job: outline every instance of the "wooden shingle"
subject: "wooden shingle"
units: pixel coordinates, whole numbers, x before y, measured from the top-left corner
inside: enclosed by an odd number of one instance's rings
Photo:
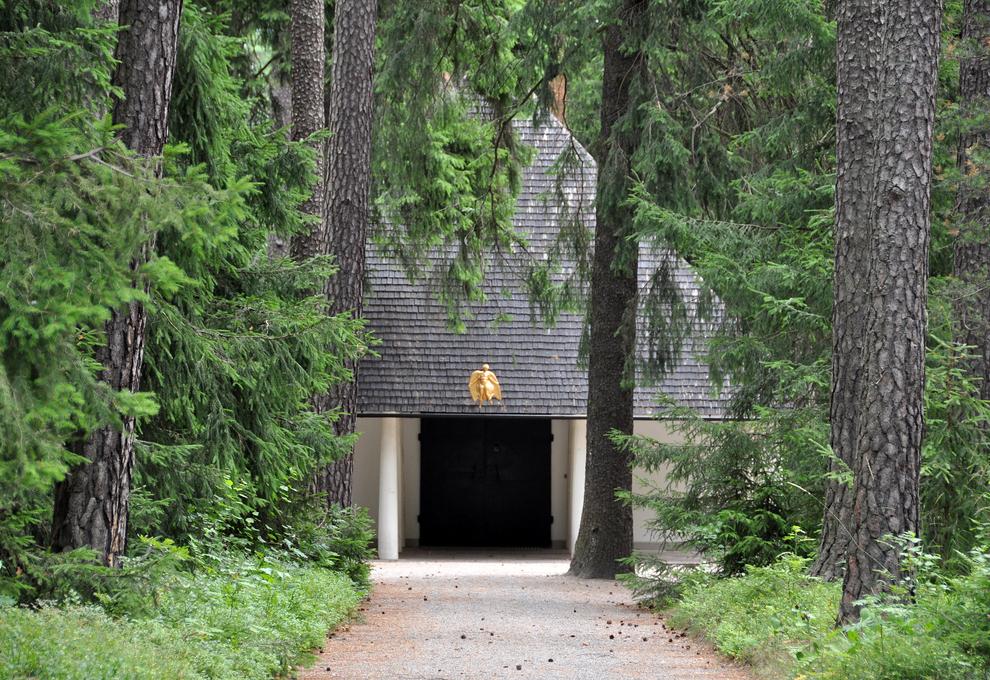
[[[505,397],[502,406],[485,406],[482,412],[495,415],[521,415],[582,418],[586,413],[587,375],[577,360],[584,319],[578,314],[562,314],[553,328],[542,327],[533,317],[524,279],[533,259],[547,258],[565,221],[576,219],[593,234],[596,166],[590,155],[554,117],[539,121],[516,120],[513,125],[522,142],[535,149],[533,160],[524,173],[514,218],[515,227],[527,242],[526,252],[497,253],[487,265],[485,284],[486,302],[464,307],[470,318],[467,332],[460,335],[449,328],[445,306],[437,301],[429,281],[409,281],[396,263],[382,256],[368,244],[366,314],[371,330],[381,341],[378,358],[365,359],[359,369],[358,415],[478,414],[478,407],[471,402],[467,386],[470,373],[487,362],[500,380]],[[708,338],[723,316],[717,302],[708,318],[697,318],[702,282],[684,261],[674,258],[673,274],[694,323],[674,369],[657,385],[636,387],[636,417],[648,417],[656,411],[657,394],[664,393],[680,404],[693,407],[705,418],[721,418],[727,413],[729,388],[714,390],[704,358]],[[643,290],[662,259],[673,256],[644,244],[641,248],[639,277]],[[572,160],[563,172],[555,170],[564,151]],[[563,273],[574,264],[563,261]]]

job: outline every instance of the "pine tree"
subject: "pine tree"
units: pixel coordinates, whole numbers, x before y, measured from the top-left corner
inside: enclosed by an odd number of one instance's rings
[[[117,23],[120,6],[120,0],[105,0],[96,7],[93,14],[95,19],[100,22]]]
[[[134,458],[134,415],[126,415],[120,428],[103,427],[90,434],[87,440],[72,448],[88,461],[74,468],[56,488],[52,543],[57,550],[66,550],[87,546],[97,551],[104,563],[115,567],[126,546],[130,489]],[[167,137],[168,115],[176,57],[181,0],[154,3],[146,0],[124,0],[119,8],[119,24],[126,27],[121,33],[115,55],[119,63],[113,80],[124,95],[113,106],[113,121],[123,126],[121,137],[126,146],[147,159],[161,155]],[[147,318],[147,311],[140,302],[131,302],[125,308],[115,310],[105,327],[106,345],[97,352],[97,358],[104,367],[103,378],[114,390],[138,392],[140,387]],[[142,265],[139,259],[131,265],[135,271]],[[154,243],[148,243],[145,250],[150,253]]]
[[[325,45],[324,41],[325,21],[325,4],[323,0],[293,0],[290,5],[291,21],[291,103],[292,139],[298,141],[308,139],[325,128],[324,85]],[[318,139],[310,143],[316,154],[315,180],[310,198],[301,206],[301,211],[311,219],[309,233],[298,235],[292,239],[291,254],[296,260],[329,253],[327,226],[323,220],[324,200],[323,196],[324,176],[324,140]]]
[[[638,132],[625,119],[634,108],[633,90],[644,59],[633,39],[646,17],[645,0],[625,0],[605,29],[603,41],[604,61],[602,84],[600,136],[595,151],[598,167],[595,237],[589,311],[590,332],[587,455],[583,511],[570,572],[582,578],[613,578],[620,569],[618,561],[632,552],[632,508],[616,499],[616,489],[631,490],[632,476],[630,454],[615,444],[608,435],[613,431],[631,435],[633,426],[634,357],[636,332],[638,242],[630,239],[633,215],[628,204],[631,182],[631,160],[637,144]]]
[[[988,156],[990,152],[990,125],[987,121],[987,105],[990,100],[990,3],[985,0],[966,0],[964,5],[962,33],[964,56],[960,61],[960,98],[967,124],[960,143],[957,160],[961,176],[961,183],[955,206],[961,228],[954,248],[954,274],[965,286],[956,305],[959,325],[958,340],[973,348],[970,369],[980,386],[980,395],[985,400],[990,400],[990,199],[986,177]]]
[[[195,190],[210,207],[196,223],[165,221],[159,228],[156,255],[168,258],[191,279],[177,290],[153,289],[154,311],[150,319],[144,385],[155,394],[160,413],[141,422],[134,486],[141,489],[132,522],[136,531],[166,535],[181,541],[201,533],[203,525],[215,526],[218,508],[236,508],[241,519],[226,518],[228,532],[253,540],[263,524],[267,541],[281,534],[313,510],[309,489],[315,472],[342,452],[346,441],[336,438],[327,416],[313,412],[313,395],[324,394],[332,383],[349,377],[342,364],[345,357],[356,358],[367,344],[356,321],[325,315],[324,285],[332,270],[326,255],[300,260],[264,257],[268,237],[304,234],[312,226],[300,209],[312,195],[314,162],[306,141],[291,142],[268,108],[269,89],[257,69],[233,69],[246,50],[242,36],[230,35],[226,17],[187,4],[183,11],[177,69],[170,113],[170,145],[187,145],[186,153],[172,152],[166,181],[198,185]],[[280,26],[265,34],[281,38]]]
[[[852,491],[849,474],[853,467],[858,415],[856,399],[862,374],[860,370],[863,349],[861,336],[866,308],[861,299],[869,267],[869,231],[862,227],[871,210],[871,188],[878,160],[873,154],[878,129],[876,93],[879,85],[881,59],[878,23],[882,2],[848,2],[839,4],[838,13],[841,41],[838,48],[837,77],[841,93],[838,99],[837,121],[835,255],[835,275],[833,279],[833,310],[832,393],[830,401],[830,440],[833,456],[828,463],[828,475],[819,551],[811,574],[830,580],[841,577],[852,537]]]
[[[293,0],[290,7],[291,19],[291,125],[293,141],[306,140],[326,127],[324,84],[325,56],[325,4],[323,0]],[[329,231],[325,213],[324,188],[325,184],[326,142],[322,138],[309,142],[315,153],[315,179],[310,196],[300,209],[310,220],[307,232],[292,237],[290,252],[294,259],[302,260],[330,253]],[[318,415],[326,411],[328,403],[326,395],[314,395],[313,406]],[[313,485],[316,491],[324,492],[324,470],[317,470]],[[278,102],[273,95],[273,104]]]
[[[870,0],[845,0],[838,8],[838,97],[842,111],[851,99],[870,97],[872,101],[866,130],[840,123],[837,144],[841,156],[846,140],[868,134],[873,147],[856,166],[866,184],[856,187],[849,228],[861,234],[867,266],[852,314],[835,316],[834,336],[839,341],[851,332],[861,352],[853,369],[858,375],[855,393],[847,396],[833,390],[833,399],[848,399],[844,421],[832,427],[853,428],[848,455],[853,472],[853,494],[847,494],[853,540],[848,552],[839,617],[840,623],[858,619],[861,599],[884,591],[903,577],[900,549],[890,537],[919,532],[920,455],[923,430],[923,406],[933,130],[942,3],[935,0],[897,0],[881,3]],[[845,260],[836,262],[836,279],[846,280]],[[842,214],[848,207],[837,194],[837,211]],[[867,51],[860,40],[874,38]]]
[[[371,169],[373,68],[377,1],[373,0],[341,0],[335,5],[332,77],[327,105],[330,134],[326,165],[325,221],[330,250],[338,269],[326,286],[330,314],[349,314],[359,319],[363,308],[363,287],[366,239],[368,234]],[[348,363],[353,373],[352,379],[331,389],[324,406],[342,411],[334,426],[339,435],[349,435],[355,432],[357,396],[357,361]],[[345,506],[351,505],[352,491],[353,455],[349,453],[328,467],[317,484],[318,490],[326,492],[328,501]]]

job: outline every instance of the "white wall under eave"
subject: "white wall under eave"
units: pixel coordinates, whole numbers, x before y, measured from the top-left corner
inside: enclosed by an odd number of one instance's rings
[[[378,512],[379,474],[381,434],[381,418],[357,417],[356,422],[356,429],[359,434],[354,453],[354,465],[352,481],[352,498],[355,505],[366,507],[377,526]]]
[[[551,540],[554,547],[563,547],[567,542],[569,521],[568,514],[568,479],[569,455],[569,423],[565,420],[551,420],[552,439],[551,448],[551,482],[550,495],[551,515],[553,519],[551,526]]]
[[[634,434],[646,436],[664,443],[683,443],[684,437],[679,433],[673,432],[670,425],[664,422],[653,420],[638,421],[634,422]],[[645,524],[653,518],[652,512],[647,509],[634,507],[633,512],[634,536],[634,546],[638,549],[646,549],[656,544],[658,538],[649,531]],[[647,473],[641,469],[633,469],[633,492],[638,493],[645,493],[653,487],[666,488],[666,478],[670,466],[664,466],[659,470],[651,473]]]
[[[404,536],[403,545],[410,544],[417,545],[420,537],[418,518],[420,510],[420,463],[421,459],[419,435],[421,426],[419,418],[404,418],[402,422],[402,447],[403,453],[402,476],[402,496],[403,532]]]
[[[359,417],[355,424],[360,436],[355,447],[352,486],[353,503],[367,508],[377,531],[379,518],[380,467],[383,419],[379,417]],[[399,467],[398,504],[399,513],[398,538],[400,551],[409,538],[418,539],[418,525],[416,521],[419,499],[419,419],[399,418]],[[414,509],[409,511],[414,503]]]
[[[400,551],[407,542],[419,540],[419,531],[417,517],[419,510],[420,451],[418,438],[420,426],[418,418],[399,418],[398,422],[399,428],[399,483],[398,492],[399,522],[398,526]],[[382,433],[382,417],[358,417],[356,423],[356,429],[360,434],[355,448],[352,492],[354,504],[367,508],[377,530],[379,518],[379,494]]]
[[[568,514],[567,541],[569,550],[573,553],[574,543],[577,536],[583,502],[584,468],[586,420],[573,421],[570,430],[570,438],[580,437],[583,441],[570,441],[569,450],[570,461],[572,478],[569,482],[570,494],[570,504]],[[648,549],[657,545],[657,537],[648,530],[647,524],[652,518],[650,511],[646,509],[633,507],[633,536],[634,546],[638,549]],[[652,438],[665,443],[678,443],[683,441],[683,436],[673,432],[668,424],[657,421],[634,421],[634,433]],[[652,473],[648,473],[641,469],[633,469],[633,491],[641,494],[654,487],[666,488],[667,467]]]

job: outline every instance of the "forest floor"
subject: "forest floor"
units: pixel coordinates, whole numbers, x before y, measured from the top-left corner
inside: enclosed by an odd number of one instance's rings
[[[503,553],[461,551],[454,553],[413,553],[395,562],[375,562],[373,575],[373,596],[361,606],[357,620],[333,634],[313,667],[299,672],[302,680],[352,680],[490,678],[633,679],[637,678],[747,680],[752,676],[721,658],[700,641],[669,628],[664,619],[637,607],[624,587],[613,581],[586,581],[567,576],[568,558],[563,552]]]

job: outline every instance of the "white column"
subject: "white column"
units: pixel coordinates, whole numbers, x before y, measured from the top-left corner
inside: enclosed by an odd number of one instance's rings
[[[569,444],[569,490],[568,547],[569,551],[573,555],[580,525],[584,496],[585,478],[587,425],[585,419],[574,419],[570,421]]]
[[[399,487],[400,435],[399,418],[386,417],[382,419],[381,435],[379,480],[378,547],[379,560],[398,560],[399,548]]]

